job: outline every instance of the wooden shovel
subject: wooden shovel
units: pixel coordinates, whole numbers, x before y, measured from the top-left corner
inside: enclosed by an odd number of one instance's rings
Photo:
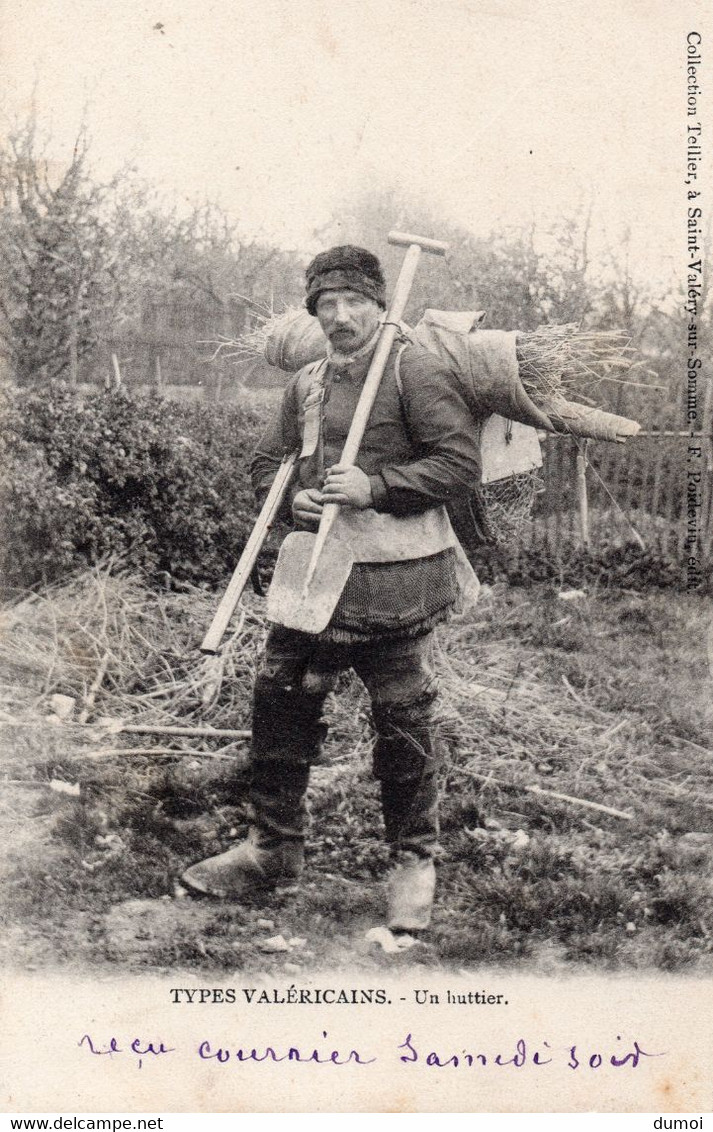
[[[267,620],[307,633],[320,633],[328,624],[354,564],[353,554],[347,543],[329,535],[339,511],[339,504],[324,505],[317,533],[295,532],[286,537],[280,550],[267,601]],[[448,246],[441,242],[399,232],[391,232],[388,236],[389,243],[408,247],[403,263],[339,462],[354,464],[408,298],[422,250],[444,256]]]

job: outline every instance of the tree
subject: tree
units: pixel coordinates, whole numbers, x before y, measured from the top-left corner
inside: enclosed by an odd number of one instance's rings
[[[129,298],[114,328],[114,345],[125,344],[135,358],[144,354],[138,368],[146,377],[163,351],[170,368],[169,377],[180,382],[219,379],[223,371],[222,360],[212,363],[220,338],[236,338],[245,328],[253,309],[269,310],[277,295],[285,303],[297,301],[302,291],[301,266],[296,256],[262,241],[241,238],[237,224],[213,203],[198,204],[182,214],[174,207],[167,207],[150,188],[135,182],[124,187],[116,199],[114,228],[128,231],[122,270]]]
[[[0,343],[14,378],[22,385],[63,377],[76,384],[80,359],[94,347],[100,323],[111,319],[120,286],[118,249],[107,220],[106,205],[115,184],[99,185],[92,180],[87,169],[88,139],[82,128],[69,162],[56,176],[41,146],[34,114],[25,125],[14,130],[0,151],[0,213],[2,221],[0,248],[5,267],[0,287]]]
[[[485,310],[485,325],[504,330],[528,330],[548,322],[580,322],[593,302],[587,249],[589,216],[566,220],[541,236],[533,225],[526,229],[506,229],[481,238],[434,213],[424,202],[391,189],[381,189],[364,194],[340,206],[337,217],[317,235],[322,242],[362,244],[378,252],[389,280],[393,285],[403,252],[386,244],[387,232],[394,228],[442,239],[451,245],[446,261],[432,256],[423,256],[407,312],[407,321],[418,318],[425,306],[447,309]]]
[[[0,284],[0,349],[16,382],[23,385],[59,378],[77,383],[81,361],[105,365],[108,353],[124,349],[136,357],[139,380],[151,379],[162,350],[170,350],[179,381],[213,374],[208,364],[221,334],[232,336],[243,331],[251,306],[270,307],[276,293],[290,303],[301,294],[301,265],[296,256],[261,241],[241,239],[236,224],[216,206],[204,203],[182,212],[167,206],[126,168],[103,184],[91,176],[87,132],[81,129],[70,160],[60,171],[48,159],[33,113],[25,124],[17,127],[0,150],[0,254],[6,269]]]

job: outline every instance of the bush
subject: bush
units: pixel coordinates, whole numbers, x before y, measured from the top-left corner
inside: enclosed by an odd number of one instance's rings
[[[470,558],[481,582],[493,583],[503,579],[514,585],[528,585],[541,582],[550,582],[557,585],[578,587],[596,585],[602,587],[621,587],[639,589],[683,589],[685,584],[683,567],[656,551],[642,550],[637,544],[611,545],[602,543],[587,550],[571,545],[565,545],[557,556],[539,548],[519,548],[517,555],[510,558],[506,554],[483,547]],[[709,593],[709,584],[700,591]]]
[[[139,397],[125,391],[81,393],[59,383],[37,392],[4,389],[0,409],[4,429],[0,441],[2,509],[8,526],[0,561],[5,587],[24,587],[53,582],[71,570],[115,555],[151,576],[166,574],[179,581],[219,583],[234,565],[254,521],[256,511],[247,467],[263,423],[255,413],[233,406],[176,403],[153,396]]]

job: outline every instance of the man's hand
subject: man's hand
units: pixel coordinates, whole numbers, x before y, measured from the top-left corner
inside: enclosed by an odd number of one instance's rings
[[[328,468],[322,494],[323,502],[349,506],[359,509],[364,509],[372,506],[373,502],[369,477],[358,467],[354,465],[338,464]]]
[[[313,529],[318,526],[323,507],[323,495],[318,489],[308,488],[300,491],[295,495],[292,505],[292,512],[295,523],[299,526]]]

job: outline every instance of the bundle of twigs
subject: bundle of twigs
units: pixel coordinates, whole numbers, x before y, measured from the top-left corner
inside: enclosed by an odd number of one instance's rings
[[[295,372],[303,366],[324,356],[326,349],[326,341],[317,321],[311,317],[304,307],[288,307],[280,313],[263,310],[254,311],[254,324],[236,339],[224,338],[219,342],[216,354],[228,358],[251,358],[262,357],[271,365],[286,372]]]
[[[302,307],[288,307],[280,313],[256,313],[254,324],[236,341],[246,353],[268,357],[273,350],[273,344],[282,341],[293,328],[296,321],[300,322],[304,328],[305,334],[310,324],[304,317],[307,313]]]

